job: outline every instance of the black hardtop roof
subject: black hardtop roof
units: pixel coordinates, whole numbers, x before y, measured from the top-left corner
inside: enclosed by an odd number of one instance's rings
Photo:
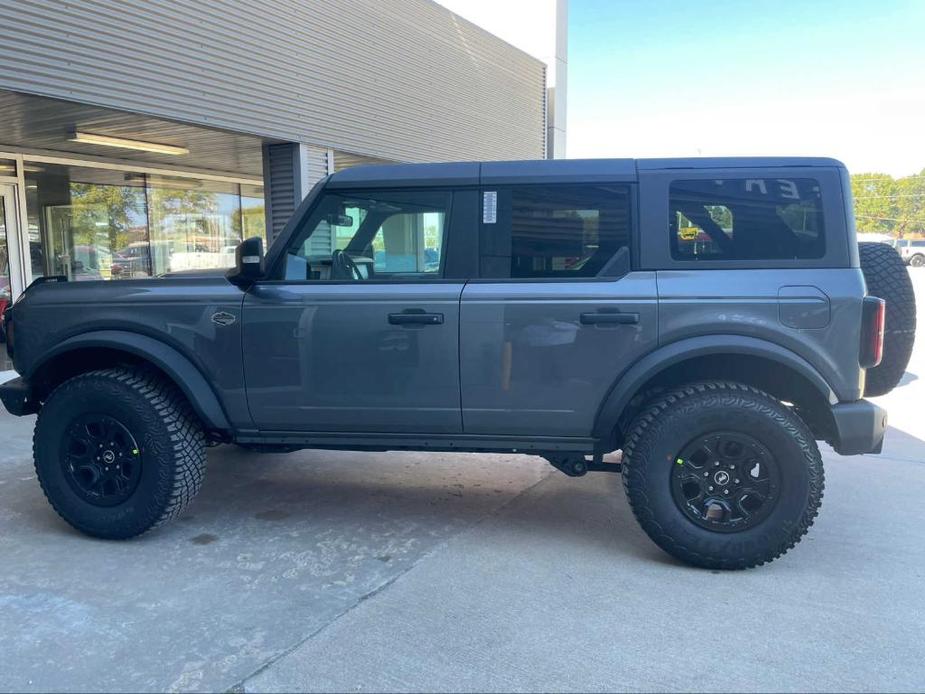
[[[498,185],[521,183],[566,182],[619,182],[636,181],[639,171],[756,168],[845,167],[841,162],[830,158],[800,157],[732,157],[702,158],[616,159],[572,159],[367,165],[348,168],[334,174],[328,179],[327,188],[418,186]]]

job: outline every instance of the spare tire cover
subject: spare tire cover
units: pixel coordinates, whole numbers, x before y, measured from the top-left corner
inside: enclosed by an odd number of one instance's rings
[[[904,374],[912,352],[915,337],[916,319],[916,308],[914,290],[908,271],[896,250],[890,246],[882,243],[863,242],[859,244],[861,270],[865,278],[869,295],[884,299],[886,303],[886,314],[882,363],[866,372],[865,396],[876,396],[886,394],[897,385]]]

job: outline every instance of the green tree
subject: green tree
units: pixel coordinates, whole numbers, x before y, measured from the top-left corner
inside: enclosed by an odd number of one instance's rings
[[[873,172],[852,175],[852,191],[855,203],[855,214],[858,231],[862,233],[882,233],[902,238],[908,235],[925,235],[925,168],[918,174],[895,179],[886,174]]]
[[[261,205],[259,206],[249,206],[235,210],[232,214],[232,228],[243,238],[258,236],[266,238],[265,207]]]
[[[69,222],[74,245],[95,245],[107,247],[114,250],[121,249],[136,239],[138,226],[144,226],[144,191],[137,187],[102,185],[83,183],[70,183],[71,203]],[[108,239],[100,238],[108,235]]]
[[[860,173],[852,176],[852,192],[854,199],[857,230],[862,233],[893,233],[896,212],[894,206],[896,183],[892,177],[886,174],[878,173]]]
[[[925,234],[925,168],[918,175],[908,176],[897,180],[895,189],[896,215],[897,221],[895,230],[898,236],[902,237],[908,234],[919,235]]]

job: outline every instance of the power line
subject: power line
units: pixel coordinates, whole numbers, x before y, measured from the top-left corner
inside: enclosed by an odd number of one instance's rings
[[[862,181],[866,178],[873,180],[880,176],[886,176],[890,177],[890,174],[878,173],[876,171],[872,171],[868,173],[851,174],[851,178],[854,178],[858,176],[864,176],[864,178],[856,179]],[[915,178],[925,176],[925,173],[919,173],[915,174],[907,174],[904,176],[900,176],[900,178]]]
[[[915,194],[897,194],[874,196],[855,196],[854,200],[874,199],[897,198],[925,197],[925,193],[917,193]]]
[[[902,218],[895,218],[881,217],[870,215],[864,215],[856,214],[855,217],[859,218],[876,220],[885,221],[908,222],[912,221],[912,217]]]
[[[892,182],[912,178],[925,178],[925,174],[912,174],[895,178],[887,174],[884,174],[880,176],[859,178],[855,176],[851,176],[851,182],[876,181],[888,181]]]

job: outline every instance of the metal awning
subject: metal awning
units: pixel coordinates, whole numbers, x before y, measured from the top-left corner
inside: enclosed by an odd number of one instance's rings
[[[143,115],[72,102],[0,90],[0,151],[40,151],[47,154],[58,153],[78,158],[84,156],[136,161],[143,165],[184,169],[209,170],[262,178],[261,138],[253,136],[179,123]],[[144,142],[171,145],[187,149],[188,153],[177,155],[165,154],[70,141],[76,131]]]

